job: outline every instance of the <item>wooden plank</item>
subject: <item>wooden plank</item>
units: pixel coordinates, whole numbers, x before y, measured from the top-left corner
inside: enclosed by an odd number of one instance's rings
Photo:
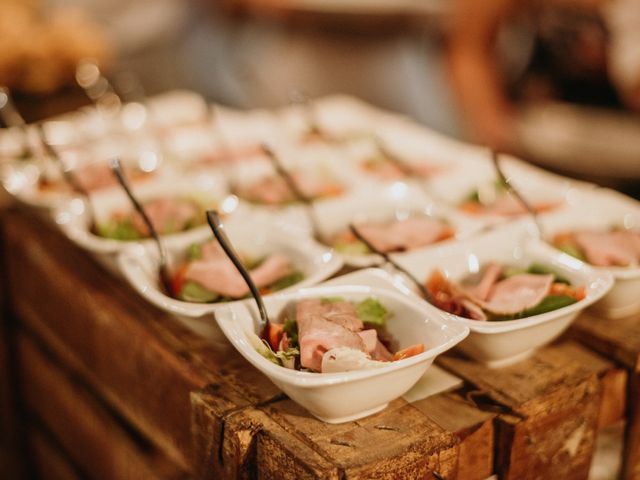
[[[627,369],[628,381],[628,387],[626,416],[627,424],[625,439],[625,449],[624,464],[625,478],[636,480],[640,479],[640,425],[640,408],[638,404],[640,397],[637,378],[640,372],[640,313],[621,318],[611,319],[588,312],[577,319],[570,331],[572,337],[596,351],[617,362]]]
[[[601,402],[598,423],[598,429],[617,423],[625,418],[628,373],[626,369],[620,367],[615,363],[603,357],[572,342],[568,342],[563,346],[563,350],[575,360],[581,363],[581,365],[593,372],[598,376],[601,386]]]
[[[469,397],[484,398],[504,408],[497,421],[496,473],[503,479],[531,479],[557,477],[572,479],[583,479],[587,477],[594,446],[600,402],[600,387],[596,374],[571,356],[571,350],[577,347],[570,343],[543,348],[526,361],[500,369],[492,369],[464,358],[451,355],[441,357],[439,364],[466,380],[478,393],[470,392]]]
[[[623,318],[611,319],[587,312],[579,317],[570,328],[572,336],[595,351],[600,353],[610,359],[616,361],[631,371],[640,371],[640,313]]]
[[[628,414],[625,435],[625,451],[623,465],[624,475],[622,477],[628,480],[640,480],[640,372],[634,372],[629,379],[628,410]]]
[[[144,440],[120,423],[77,383],[59,368],[55,359],[43,352],[36,342],[23,333],[17,339],[20,379],[23,397],[31,411],[45,424],[72,459],[86,473],[96,479],[105,478],[172,479],[183,478],[185,472],[170,461]]]
[[[301,443],[308,446],[321,457],[337,467],[341,478],[433,478],[433,472],[450,479],[455,476],[458,449],[456,436],[442,429],[419,410],[401,399],[392,402],[384,411],[357,421],[334,425],[320,422],[298,405],[288,399],[270,404],[262,408],[278,426],[275,432],[266,427],[259,433],[258,454],[259,459],[261,442],[276,450],[275,455],[282,460],[274,463],[274,467],[281,464],[290,465],[285,459],[297,459],[300,455],[295,451]],[[273,469],[274,478],[287,474],[286,468]],[[263,450],[263,458],[273,452]],[[286,440],[282,430],[293,438]]]
[[[440,415],[424,401],[417,408],[400,399],[395,401],[383,412],[357,421],[336,425],[320,422],[298,405],[288,399],[226,413],[220,408],[218,395],[207,392],[192,393],[194,434],[196,438],[196,453],[201,460],[197,472],[198,478],[207,479],[224,478],[322,479],[329,478],[426,478],[473,479],[481,476],[467,476],[464,466],[459,474],[457,460],[460,440],[467,441],[466,447],[492,437],[491,415],[480,412],[467,404],[467,418],[454,419],[450,414],[448,421],[460,436],[439,427],[422,410],[434,410],[431,414],[447,423],[446,415]],[[480,459],[475,463],[491,474],[491,452],[488,459]],[[453,410],[458,412],[458,406],[453,403]],[[475,454],[481,456],[486,448]],[[454,395],[441,401],[449,401]],[[470,440],[476,434],[477,440]]]
[[[191,464],[190,402],[189,393],[211,385],[225,385],[224,391],[235,407],[260,402],[279,395],[277,388],[244,361],[229,344],[212,344],[185,329],[171,316],[153,308],[133,293],[123,281],[107,274],[58,232],[21,212],[9,215],[6,223],[12,301],[23,322],[50,346],[63,361],[86,378],[102,397],[185,469]],[[41,280],[54,277],[56,281]]]
[[[35,477],[42,480],[81,480],[83,477],[67,456],[59,448],[54,440],[39,427],[32,424],[29,427],[29,450],[31,457],[31,466]]]
[[[412,405],[446,431],[453,433],[459,440],[459,449],[457,471],[457,478],[469,480],[483,480],[493,475],[494,447],[494,430],[493,421],[496,414],[479,410],[470,402],[466,401],[459,395],[452,393],[442,393],[413,403]]]
[[[19,428],[22,417],[19,403],[16,394],[14,364],[14,353],[12,337],[15,320],[9,307],[8,296],[8,282],[5,256],[0,254],[0,471],[8,478],[21,478],[26,476],[26,461],[24,432]],[[4,215],[7,198],[1,198],[4,192],[0,192],[0,217]],[[0,223],[0,252],[4,252],[5,235]]]

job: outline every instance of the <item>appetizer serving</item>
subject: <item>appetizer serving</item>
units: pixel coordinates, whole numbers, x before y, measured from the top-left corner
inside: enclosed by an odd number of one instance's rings
[[[98,163],[93,163],[79,167],[73,170],[74,176],[80,187],[89,193],[115,186],[117,182],[110,170],[108,162],[100,162]],[[39,191],[70,192],[70,187],[66,181],[59,176],[57,174],[53,176],[41,175],[38,184]],[[152,173],[133,167],[125,167],[126,176],[134,182],[148,178]]]
[[[404,164],[400,164],[388,158],[380,153],[370,155],[360,162],[360,168],[365,172],[383,180],[397,180],[409,177],[415,177],[425,179],[430,177],[442,169],[440,167],[421,162],[398,160]]]
[[[228,301],[243,298],[249,296],[249,288],[236,268],[224,253],[214,239],[201,244],[194,243],[189,247],[185,260],[176,268],[173,279],[172,292],[177,299],[189,302],[206,303]],[[263,295],[284,289],[302,281],[305,277],[303,273],[294,267],[288,257],[284,254],[274,253],[261,258],[253,259],[247,257],[243,258],[243,263],[250,272],[251,277]]]
[[[628,230],[620,228],[614,228],[608,231],[592,229],[582,229],[570,231],[563,231],[555,234],[552,240],[552,244],[564,252],[590,264],[602,267],[640,267],[640,230]]]
[[[427,216],[410,216],[409,218],[387,222],[365,223],[355,225],[359,231],[376,250],[386,253],[408,251],[452,238],[455,234],[455,230],[445,221],[437,218],[431,218]],[[333,236],[330,243],[340,253],[352,255],[364,255],[372,253],[366,245],[356,237],[348,228]]]
[[[281,176],[273,175],[268,175],[252,183],[238,186],[236,193],[242,198],[253,203],[273,206],[290,204],[298,201],[295,194],[286,182]],[[308,199],[313,200],[341,196],[344,192],[344,186],[336,180],[324,178],[320,175],[316,176],[297,172],[292,174],[292,177],[299,189]]]
[[[482,321],[499,321],[519,319],[550,312],[577,302],[585,298],[585,290],[583,286],[573,287],[568,280],[542,265],[534,264],[525,269],[489,262],[479,273],[468,276],[457,282],[448,280],[439,270],[435,270],[427,280],[426,285],[435,305],[448,312],[466,318]]]
[[[256,349],[270,361],[287,368],[313,372],[330,373],[381,367],[387,362],[403,359],[424,352],[424,344],[417,344],[401,350],[397,349],[397,341],[390,336],[386,329],[386,322],[390,315],[385,306],[372,296],[359,302],[349,301],[341,297],[305,298],[296,302],[293,308],[286,309],[281,323],[270,323],[268,346],[256,340]]]
[[[486,187],[481,187],[475,190],[465,199],[459,205],[459,209],[467,214],[476,215],[495,215],[505,217],[513,217],[528,214],[527,209],[517,197],[509,192],[509,187],[503,182],[499,180]],[[532,209],[537,213],[548,211],[559,207],[559,202],[532,201],[531,205]]]
[[[164,235],[182,232],[204,224],[205,220],[204,212],[211,202],[196,198],[183,196],[184,197],[160,197],[143,203],[144,209],[159,235]],[[108,218],[97,223],[96,227],[97,233],[101,237],[119,240],[136,240],[150,238],[150,233],[141,216],[133,210],[117,210],[111,213]]]

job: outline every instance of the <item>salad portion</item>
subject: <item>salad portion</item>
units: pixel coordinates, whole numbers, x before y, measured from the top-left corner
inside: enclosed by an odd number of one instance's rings
[[[514,217],[527,214],[528,212],[526,208],[518,198],[510,192],[509,186],[500,180],[498,180],[491,184],[479,187],[468,195],[457,207],[465,213],[472,215],[495,215],[505,217]],[[559,202],[532,201],[530,204],[532,208],[536,213],[540,213],[552,210],[559,206]]]
[[[298,201],[294,193],[286,182],[282,177],[275,175],[270,175],[248,184],[239,186],[236,193],[242,198],[252,203],[275,206],[290,204],[294,203]],[[308,198],[312,200],[335,197],[342,195],[345,189],[343,185],[334,179],[324,177],[320,175],[316,176],[294,172],[292,177],[300,191]]]
[[[89,193],[94,192],[115,186],[118,184],[107,162],[97,162],[82,166],[73,170],[73,174],[80,187]],[[62,192],[71,191],[70,187],[66,181],[57,175],[54,177],[43,175],[39,178],[38,187],[39,191],[58,191]],[[135,167],[130,166],[124,168],[126,176],[134,182],[147,179],[154,174]]]
[[[519,319],[552,311],[573,304],[585,297],[585,286],[572,286],[569,281],[543,265],[533,264],[525,269],[497,263],[488,263],[480,272],[468,276],[459,281],[453,281],[446,278],[440,270],[435,270],[426,281],[426,287],[432,297],[434,304],[445,311],[466,318],[482,321],[499,321]]]
[[[572,256],[596,266],[607,267],[623,267],[640,266],[640,230],[630,230],[619,228],[614,228],[608,231],[590,230],[579,230],[558,232],[552,239],[552,243],[555,247]]]
[[[452,238],[455,234],[455,230],[444,220],[432,217],[415,215],[405,219],[386,222],[357,224],[358,232],[379,251],[386,253],[408,251]],[[366,245],[356,237],[348,228],[333,236],[331,240],[331,246],[341,253],[353,255],[364,255],[372,253]]]
[[[175,269],[172,286],[173,294],[177,299],[189,302],[204,303],[209,303],[241,299],[247,297],[250,292],[246,283],[239,272],[220,247],[216,240],[211,240],[201,244],[192,244],[188,249],[185,260]],[[286,255],[277,253],[258,258],[242,257],[243,263],[250,272],[251,277],[262,295],[287,288],[303,280],[304,276],[303,272],[295,268],[290,260]]]
[[[370,297],[358,302],[353,302],[340,297],[324,297],[299,300],[284,310],[279,323],[272,323],[268,336],[268,342],[262,342],[255,334],[253,338],[255,349],[270,361],[286,368],[319,373],[331,373],[382,367],[389,362],[399,360],[422,353],[424,349],[424,344],[417,344],[398,351],[397,341],[387,332],[386,322],[393,315],[377,299]]]
[[[206,221],[205,210],[212,207],[212,202],[191,197],[159,197],[144,203],[144,208],[151,222],[160,235],[179,233],[204,224]],[[142,217],[135,210],[120,210],[112,213],[106,221],[99,222],[96,226],[97,234],[103,237],[120,240],[136,240],[149,238],[150,234]]]
[[[383,180],[397,180],[405,178],[409,174],[414,177],[426,179],[440,171],[442,167],[431,165],[425,162],[412,162],[399,160],[405,164],[403,166],[388,158],[384,155],[379,153],[374,155],[369,156],[360,162],[360,167],[363,171]]]

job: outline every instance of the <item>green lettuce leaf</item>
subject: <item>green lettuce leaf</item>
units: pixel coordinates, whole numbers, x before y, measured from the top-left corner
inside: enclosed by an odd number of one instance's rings
[[[368,323],[374,325],[383,326],[385,323],[389,313],[385,307],[375,298],[370,297],[356,304],[356,309],[358,317],[365,323]]]

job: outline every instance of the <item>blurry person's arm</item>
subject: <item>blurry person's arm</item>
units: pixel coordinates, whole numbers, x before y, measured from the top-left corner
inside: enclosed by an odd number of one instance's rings
[[[452,84],[467,127],[474,140],[500,150],[514,150],[514,129],[512,107],[507,98],[500,75],[495,49],[496,38],[500,24],[518,0],[457,0],[448,47],[448,58]]]
[[[610,35],[609,62],[609,72],[612,82],[616,87],[622,99],[629,108],[640,111],[640,3],[636,0],[614,0],[605,6],[605,16]]]

